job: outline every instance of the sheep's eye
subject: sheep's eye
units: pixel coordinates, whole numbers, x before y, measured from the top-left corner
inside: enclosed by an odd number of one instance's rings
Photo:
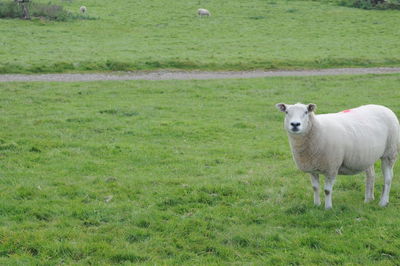
[[[286,114],[288,114],[288,111],[285,111]]]

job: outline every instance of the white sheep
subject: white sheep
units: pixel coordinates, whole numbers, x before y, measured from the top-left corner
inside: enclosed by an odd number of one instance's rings
[[[79,9],[82,14],[84,14],[88,11],[87,10],[86,6],[81,6],[80,9]]]
[[[380,206],[386,206],[389,202],[389,195],[393,172],[393,168],[400,146],[400,126],[396,115],[389,109],[383,106],[375,105],[366,105],[337,113],[314,115],[316,104],[299,104],[289,105],[281,103],[275,105],[281,111],[286,113],[284,126],[287,131],[294,160],[299,169],[310,174],[314,193],[314,205],[320,205],[319,188],[319,174],[325,175],[325,183],[324,188],[325,196],[325,209],[332,209],[332,189],[337,175],[353,175],[360,172],[365,171],[367,176],[366,180],[365,203],[374,199],[374,164],[377,160],[381,159],[384,182],[383,192],[380,201]]]
[[[205,16],[211,16],[211,13],[206,9],[201,8],[197,10],[198,15],[202,17]]]

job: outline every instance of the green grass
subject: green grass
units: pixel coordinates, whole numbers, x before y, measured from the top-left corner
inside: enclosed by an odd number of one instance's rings
[[[0,20],[0,73],[23,73],[126,70],[181,69],[233,70],[254,69],[290,69],[371,66],[400,66],[400,35],[396,26],[400,18],[400,12],[394,11],[364,10],[339,6],[335,3],[310,1],[262,0],[213,1],[205,0],[176,0],[167,2],[163,0],[146,1],[98,0],[92,3],[76,0],[59,2],[69,11],[77,15],[80,5],[86,5],[88,9],[88,16],[95,20],[78,20],[63,22],[54,22],[38,19],[26,21],[16,19]],[[198,7],[208,8],[213,16],[208,18],[200,18],[195,15]]]
[[[377,164],[376,200],[370,204],[363,204],[364,175],[340,176],[334,188],[333,210],[327,211],[312,204],[312,190],[308,176],[295,168],[283,128],[282,115],[273,105],[278,102],[315,102],[320,113],[334,112],[368,103],[384,104],[400,115],[400,75],[284,78],[200,81],[152,81],[65,83],[0,83],[0,90],[0,265],[125,264],[133,263],[155,265],[173,264],[180,265],[239,264],[261,265],[282,264],[311,264],[396,265],[400,258],[400,213],[398,209],[400,202],[400,163],[396,167],[389,208],[377,207],[383,180]]]

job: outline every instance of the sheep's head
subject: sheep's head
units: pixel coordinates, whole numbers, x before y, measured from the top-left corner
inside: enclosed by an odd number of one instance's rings
[[[316,104],[310,104],[306,105],[298,103],[293,105],[290,105],[282,103],[275,104],[278,109],[286,114],[285,117],[284,126],[288,133],[295,135],[303,135],[307,134],[309,128],[309,124],[310,117],[316,108]]]

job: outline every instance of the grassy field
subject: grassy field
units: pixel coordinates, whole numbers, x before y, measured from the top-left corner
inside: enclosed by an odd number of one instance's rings
[[[73,0],[54,2],[77,14],[81,5],[86,5],[88,9],[88,16],[95,20],[78,20],[66,22],[51,22],[38,19],[31,21],[24,21],[16,19],[2,19],[0,25],[0,73],[89,71],[108,70],[142,70],[168,68],[183,69],[229,69],[236,70],[251,69],[351,67],[356,66],[400,66],[400,33],[397,24],[400,18],[399,11],[372,11],[343,7],[325,1],[247,0],[223,1],[196,0],[152,1],[98,0],[90,2]],[[213,15],[209,18],[198,18],[195,11],[200,7],[208,8]],[[34,0],[46,3],[48,0]]]
[[[206,265],[219,264],[313,264],[396,265],[400,259],[400,164],[396,165],[390,205],[386,208],[377,207],[382,185],[382,177],[377,164],[376,200],[370,204],[363,204],[364,176],[339,177],[334,188],[333,210],[328,211],[312,205],[312,190],[308,176],[297,170],[292,160],[282,122],[282,114],[273,107],[276,102],[315,102],[320,113],[334,112],[367,103],[385,104],[400,115],[399,90],[400,75],[250,79],[246,80],[93,82],[85,83],[1,83],[0,89],[0,261],[2,265],[106,264],[125,263]]]

